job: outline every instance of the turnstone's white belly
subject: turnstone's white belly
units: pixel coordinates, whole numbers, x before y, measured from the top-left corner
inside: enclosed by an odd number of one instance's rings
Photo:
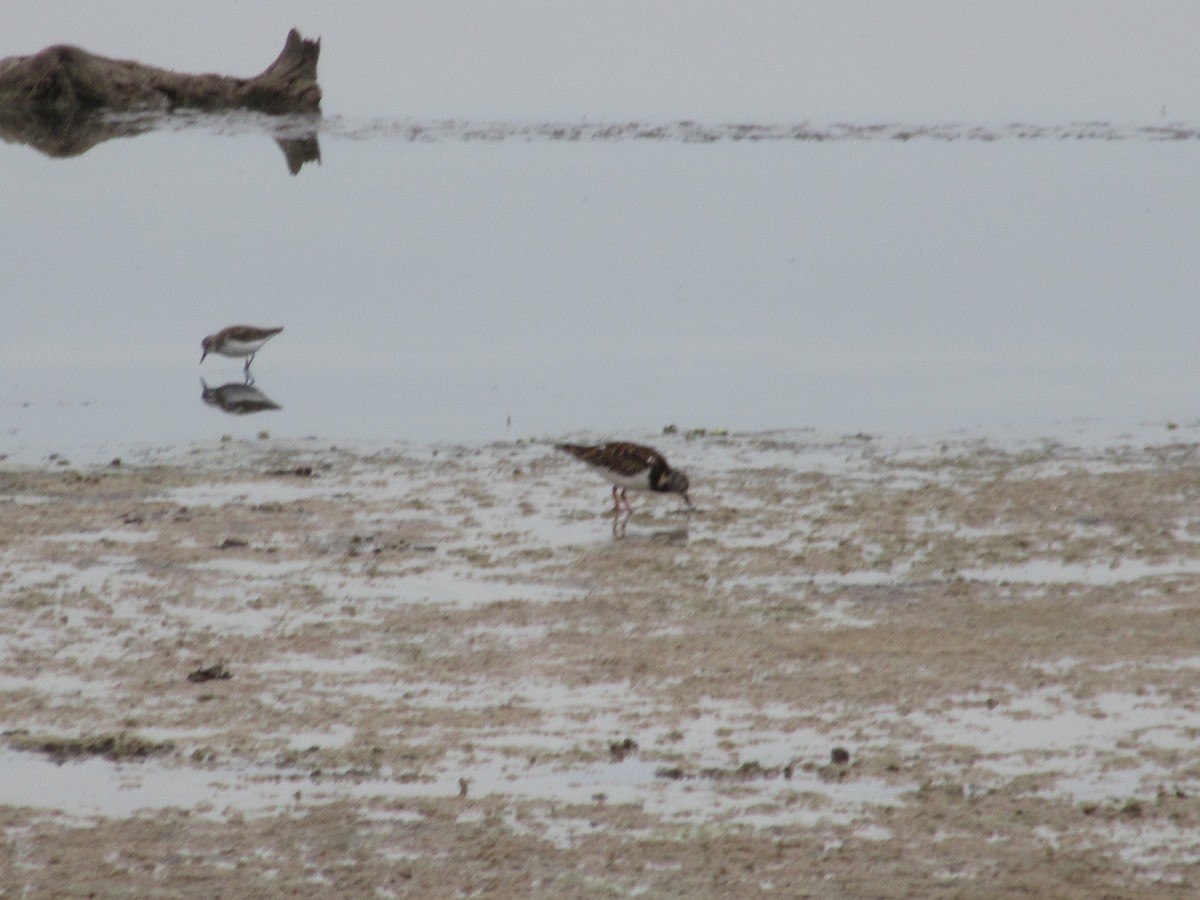
[[[649,489],[649,468],[634,476],[623,475],[601,465],[589,465],[591,469],[606,480],[621,488],[642,491]]]

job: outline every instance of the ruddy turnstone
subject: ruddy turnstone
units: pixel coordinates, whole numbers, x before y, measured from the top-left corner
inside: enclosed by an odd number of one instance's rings
[[[227,327],[212,335],[206,336],[202,341],[202,351],[201,364],[210,352],[229,357],[245,357],[244,371],[248,371],[255,354],[269,339],[281,332],[283,328],[263,328],[241,325]]]
[[[633,512],[627,496],[627,490],[645,490],[663,493],[679,493],[689,508],[694,508],[688,496],[689,480],[682,471],[671,468],[662,454],[652,448],[628,442],[611,442],[598,445],[555,444],[557,448],[575,456],[612,483],[613,511],[618,512],[622,503],[628,512]]]

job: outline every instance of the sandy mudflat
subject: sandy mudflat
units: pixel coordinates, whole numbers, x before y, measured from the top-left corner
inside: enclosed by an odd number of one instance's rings
[[[615,532],[605,485],[571,459],[537,443],[341,448],[322,442],[223,444],[125,458],[119,466],[0,465],[0,817],[0,896],[369,896],[1194,897],[1200,890],[1200,465],[1194,432],[1162,430],[1103,442],[965,440],[922,442],[796,433],[648,439],[691,472],[699,513],[683,516],[677,498],[651,498]]]

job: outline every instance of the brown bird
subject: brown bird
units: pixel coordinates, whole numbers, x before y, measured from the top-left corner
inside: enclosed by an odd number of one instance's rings
[[[210,352],[229,357],[246,357],[244,371],[248,371],[255,354],[268,340],[282,331],[283,327],[271,328],[264,328],[242,325],[236,325],[227,327],[212,335],[206,336],[202,341],[201,364]]]
[[[633,512],[627,496],[627,490],[679,493],[689,508],[694,508],[688,496],[689,480],[684,472],[671,468],[662,454],[650,447],[628,442],[611,442],[598,445],[555,444],[557,448],[571,454],[588,465],[612,484],[614,512],[619,512],[622,502],[627,512]]]

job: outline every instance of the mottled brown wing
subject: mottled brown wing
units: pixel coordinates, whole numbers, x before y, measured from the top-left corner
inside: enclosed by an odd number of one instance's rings
[[[637,476],[649,468],[666,467],[665,458],[652,448],[628,442],[611,442],[606,444],[590,446],[567,444],[557,444],[558,448],[570,453],[586,463],[607,469],[617,474],[627,477]]]

